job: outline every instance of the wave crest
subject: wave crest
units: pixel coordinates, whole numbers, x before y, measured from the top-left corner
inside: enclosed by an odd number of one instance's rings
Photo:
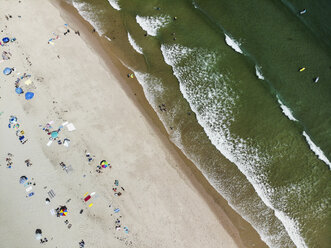
[[[293,115],[291,109],[289,108],[284,104],[283,103],[279,98],[277,95],[278,104],[279,103],[283,113],[291,120],[294,121],[298,121]]]
[[[264,80],[265,79],[263,75],[261,69],[262,71],[261,67],[260,67],[256,65],[255,67],[256,71],[256,75],[259,79]]]
[[[240,47],[241,44],[235,40],[231,38],[226,34],[225,35],[225,40],[228,46],[229,45],[232,49],[241,54],[243,54],[243,52]]]
[[[143,54],[143,50],[142,49],[135,41],[130,34],[129,32],[128,34],[128,38],[129,42],[135,51],[141,54]]]
[[[118,2],[120,1],[118,0],[108,0],[109,4],[115,9],[117,10],[121,10],[120,6]]]
[[[317,157],[328,165],[331,170],[331,163],[324,154],[322,150],[312,141],[308,134],[307,134],[304,130],[303,135],[306,139],[307,143],[308,143],[311,150],[315,153]]]
[[[171,17],[169,16],[164,15],[162,16],[149,16],[145,17],[136,15],[136,22],[140,25],[143,30],[147,32],[147,34],[152,36],[156,36],[160,28],[164,27],[171,22]]]

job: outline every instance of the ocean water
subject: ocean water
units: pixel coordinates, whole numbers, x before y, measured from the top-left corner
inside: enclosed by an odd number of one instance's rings
[[[203,0],[68,0],[96,29],[99,35],[108,39],[110,49],[117,50],[119,59],[135,74],[144,91],[145,96],[159,117],[169,134],[170,138],[199,169],[217,191],[228,201],[232,208],[253,226],[267,245],[271,247],[330,247],[331,241],[331,91],[331,2],[326,0],[314,1],[294,1],[253,0],[249,1]],[[298,13],[306,8],[306,14]],[[307,68],[299,73],[301,67]],[[316,76],[320,81],[314,83]],[[160,112],[160,107],[167,110]]]

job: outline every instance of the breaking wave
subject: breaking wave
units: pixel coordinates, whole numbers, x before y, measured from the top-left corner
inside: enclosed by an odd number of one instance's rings
[[[261,152],[258,146],[253,147],[250,141],[235,136],[229,129],[233,120],[233,110],[238,97],[231,88],[231,82],[230,75],[222,75],[211,72],[211,67],[216,66],[217,54],[201,49],[193,49],[177,45],[161,45],[161,48],[165,62],[172,67],[175,75],[180,83],[180,89],[185,99],[189,102],[191,109],[195,112],[198,122],[204,129],[212,143],[227,159],[235,164],[246,177],[252,185],[259,196],[266,205],[275,212],[275,214],[284,226],[292,240],[298,247],[307,247],[303,239],[300,235],[299,227],[293,219],[284,212],[274,206],[272,199],[272,192],[275,190],[264,180],[263,165],[269,164],[269,160],[270,156]],[[276,234],[272,235],[268,234],[262,229],[258,229],[262,239],[271,246],[276,247],[282,237]],[[203,89],[199,86],[197,82],[205,85],[209,82],[218,82],[213,84],[213,88]],[[190,58],[190,63],[183,63],[182,59],[187,59]],[[194,66],[190,66],[193,62]]]
[[[136,22],[140,25],[143,30],[147,32],[147,34],[152,36],[156,36],[159,29],[166,26],[171,21],[171,17],[169,16],[164,15],[162,16],[150,16],[144,17],[136,15]]]
[[[135,41],[130,34],[129,32],[128,34],[128,38],[129,42],[135,51],[141,54],[143,54],[143,50],[142,49]]]
[[[239,43],[233,39],[231,38],[226,34],[225,35],[225,40],[228,46],[229,45],[234,50],[239,53],[243,54],[243,52],[240,47],[240,43]]]
[[[120,1],[118,0],[108,0],[108,1],[113,8],[117,10],[121,10],[120,6],[118,2]]]
[[[328,165],[331,170],[331,163],[324,154],[322,150],[312,141],[308,134],[304,131],[303,134],[304,138],[305,137],[308,144],[311,150],[315,153],[317,157]]]
[[[256,75],[259,79],[264,80],[264,77],[261,71],[261,67],[260,67],[256,65],[255,67],[256,71]]]
[[[291,120],[294,121],[298,121],[293,115],[291,109],[287,107],[287,106],[283,104],[281,100],[280,100],[278,96],[277,95],[278,103],[279,103],[283,113]]]

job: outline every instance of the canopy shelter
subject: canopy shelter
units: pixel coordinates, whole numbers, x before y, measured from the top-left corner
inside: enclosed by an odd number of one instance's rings
[[[12,70],[13,72],[12,68],[7,67],[3,70],[3,74],[7,75],[11,74]]]
[[[21,176],[19,181],[21,185],[22,184],[23,184],[29,179],[25,176]]]
[[[35,233],[35,237],[38,241],[39,240],[42,238],[42,233],[41,229],[36,229]]]
[[[13,116],[11,116],[9,120],[10,123],[12,124],[16,124],[17,122],[17,117]]]

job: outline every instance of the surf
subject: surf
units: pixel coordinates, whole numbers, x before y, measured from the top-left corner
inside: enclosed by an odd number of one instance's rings
[[[147,32],[147,34],[152,36],[156,36],[159,30],[160,29],[164,27],[171,22],[171,17],[166,15],[156,16],[141,16],[137,15],[136,18],[136,22],[140,25],[143,30]]]

